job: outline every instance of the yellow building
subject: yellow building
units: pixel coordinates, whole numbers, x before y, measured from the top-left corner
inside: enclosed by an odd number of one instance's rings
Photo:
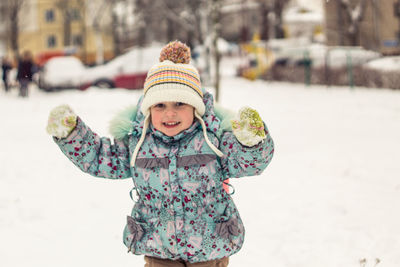
[[[30,50],[33,54],[36,60],[40,62],[47,57],[56,54],[73,54],[79,57],[87,64],[93,64],[100,61],[111,59],[114,55],[113,43],[111,31],[111,14],[106,0],[27,0],[22,9],[21,8],[19,41],[20,51]],[[97,24],[97,28],[92,26]],[[96,32],[94,28],[98,29]]]

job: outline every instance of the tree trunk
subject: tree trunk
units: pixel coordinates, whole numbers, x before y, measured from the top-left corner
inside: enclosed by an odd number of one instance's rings
[[[112,22],[113,28],[112,33],[114,49],[114,55],[117,56],[121,54],[121,44],[120,35],[118,29],[118,16],[115,11],[112,11]]]
[[[174,26],[174,22],[171,20],[173,19],[167,18],[167,29],[166,34],[167,42],[169,42],[174,40],[174,30],[175,32]]]
[[[63,19],[63,46],[66,47],[71,45],[71,23],[70,10],[70,6],[68,0],[58,0],[58,2],[56,2],[56,5],[62,15]]]
[[[71,44],[71,21],[69,15],[70,14],[64,14],[63,35],[63,43],[64,47],[70,46]],[[68,12],[67,10],[66,12]]]
[[[288,0],[275,0],[274,3],[275,25],[274,23],[275,37],[275,38],[280,39],[285,37],[284,34],[285,36],[282,23],[283,25],[282,15],[284,7],[287,4]]]
[[[83,13],[81,16],[80,26],[81,26],[82,45],[81,46],[81,55],[82,61],[86,64],[88,64],[87,53],[87,37],[86,18],[87,13]],[[85,4],[84,0],[80,0],[79,4],[82,6],[85,5]],[[87,7],[84,9],[87,10]]]
[[[1,21],[0,23],[4,24],[6,29],[5,33],[6,41],[7,45],[12,52],[15,60],[18,61],[20,54],[19,40],[20,28],[20,13],[23,8],[24,2],[26,0],[0,0],[0,6],[1,12],[0,17]]]
[[[351,46],[356,46],[360,45],[359,31],[359,27],[358,25],[354,25],[354,29],[352,33],[349,35],[350,43]]]
[[[221,10],[221,0],[212,0],[211,9],[212,31],[212,47],[215,69],[214,79],[215,95],[215,99],[218,103],[219,99],[220,93],[220,62],[221,56],[218,49],[218,40],[220,35],[221,27],[220,23],[221,13],[220,8]]]
[[[350,3],[350,2],[342,0],[341,0],[340,4],[341,6],[342,11],[343,10],[349,24],[348,26],[347,24],[346,39],[349,41],[350,45],[355,46],[360,45],[360,24],[363,19],[367,3],[367,0],[359,0],[358,4],[356,6],[352,7]],[[356,9],[359,9],[359,12],[356,12],[357,16],[353,16],[353,14]]]
[[[195,14],[195,19],[196,23],[195,26],[197,39],[199,44],[203,44],[204,42],[203,33],[201,29],[202,27],[202,19],[201,10],[198,10]]]
[[[11,9],[9,14],[10,24],[10,43],[12,51],[13,51],[14,57],[18,62],[20,58],[19,43],[18,41],[19,37],[19,8],[18,4],[15,5],[11,6]]]
[[[261,27],[261,40],[265,40],[265,41],[269,40],[269,20],[268,15],[270,10],[269,9],[266,4],[266,3],[263,2],[261,5],[261,24],[262,22],[260,29]]]

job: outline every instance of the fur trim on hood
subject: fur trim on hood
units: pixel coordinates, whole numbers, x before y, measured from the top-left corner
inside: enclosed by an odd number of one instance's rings
[[[136,118],[137,110],[138,110],[136,105],[132,105],[117,113],[115,117],[110,121],[109,127],[109,131],[114,138],[118,140],[120,140],[124,139],[127,135],[132,134],[133,126],[133,120],[134,122]]]
[[[217,103],[215,103],[214,108],[215,115],[221,120],[219,121],[221,121],[219,130],[217,132],[217,136],[220,137],[224,131],[232,131],[232,129],[231,120],[235,118],[236,117],[235,113],[231,110],[225,108],[221,106]]]

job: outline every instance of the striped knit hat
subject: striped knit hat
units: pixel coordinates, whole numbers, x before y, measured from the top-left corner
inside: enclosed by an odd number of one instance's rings
[[[194,107],[201,117],[205,111],[205,106],[203,102],[203,94],[201,87],[200,77],[198,72],[195,67],[190,64],[190,48],[178,41],[168,43],[162,50],[160,57],[160,63],[156,64],[149,70],[144,86],[144,97],[141,108],[142,113],[146,116],[149,111],[149,108],[153,105],[162,102],[180,102],[188,104]]]
[[[209,140],[206,133],[206,127],[202,118],[205,112],[205,106],[203,100],[203,93],[201,87],[201,83],[199,74],[195,67],[190,64],[190,48],[177,40],[166,45],[162,50],[160,54],[160,63],[154,65],[148,72],[143,91],[144,96],[141,107],[141,111],[145,116],[143,129],[141,137],[133,153],[131,160],[131,165],[134,166],[137,154],[144,140],[149,123],[150,117],[150,108],[154,105],[163,102],[181,102],[193,106],[195,110],[195,116],[202,125],[206,142],[215,153],[219,156],[223,155]]]

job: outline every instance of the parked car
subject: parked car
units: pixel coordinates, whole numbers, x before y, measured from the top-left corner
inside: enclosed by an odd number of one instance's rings
[[[349,63],[353,66],[361,65],[369,61],[380,57],[379,53],[365,49],[361,47],[335,46],[331,47],[320,44],[301,44],[295,45],[287,40],[274,40],[269,42],[268,47],[274,54],[275,64],[278,65],[301,65],[312,64],[313,67],[321,67],[328,63],[331,68],[347,67]]]
[[[44,65],[39,73],[39,77],[38,82],[39,88],[48,91],[59,89],[74,88],[79,88],[81,85],[80,79],[81,75],[85,72],[86,68],[83,64],[78,58],[71,56],[62,56],[58,57],[54,57],[48,60]]]
[[[89,68],[85,67],[79,59],[71,56],[54,57],[47,61],[42,70],[39,76],[39,87],[45,90],[50,90],[66,88],[76,88],[84,90],[92,86],[104,88],[116,88],[139,89],[143,88],[148,69],[155,64],[162,46],[152,46],[144,48],[135,48],[122,55],[117,57],[105,64]]]

